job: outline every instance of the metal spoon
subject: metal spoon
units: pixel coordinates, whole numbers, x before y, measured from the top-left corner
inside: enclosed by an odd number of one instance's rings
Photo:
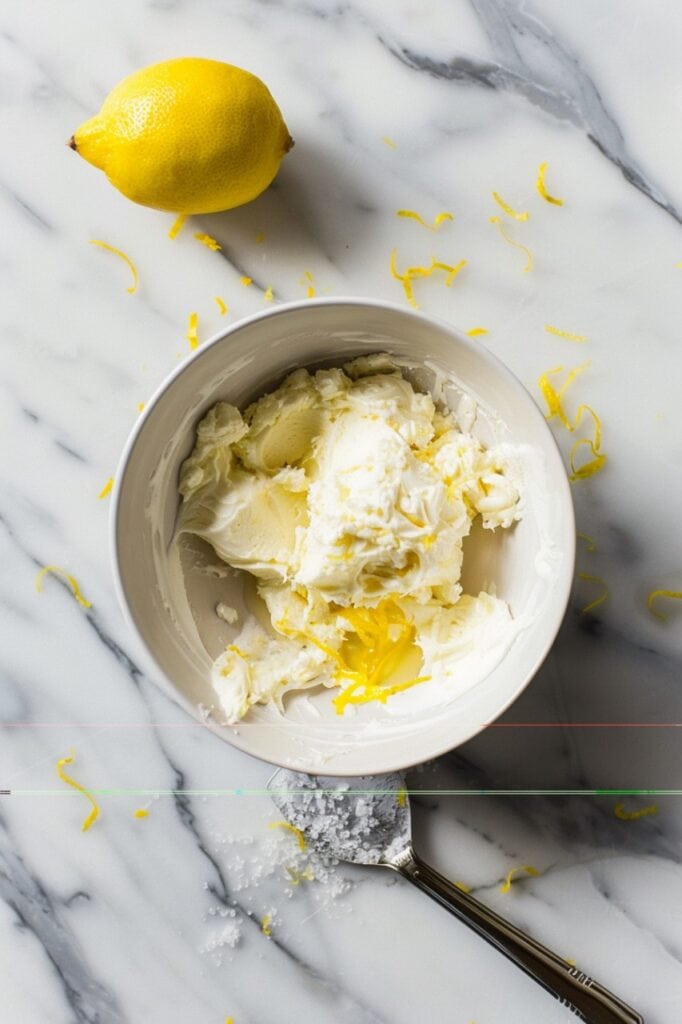
[[[587,1024],[645,1024],[638,1013],[595,981],[460,889],[423,861],[413,850],[409,802],[399,775],[349,778],[315,777],[280,769],[269,780],[268,789],[278,809],[290,824],[301,830],[310,846],[323,856],[356,864],[385,867],[396,871],[467,924],[516,964]]]

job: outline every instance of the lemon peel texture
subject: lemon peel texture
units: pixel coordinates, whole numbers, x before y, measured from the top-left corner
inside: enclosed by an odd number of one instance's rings
[[[121,81],[106,97],[99,113],[78,128],[67,144],[88,162],[102,170],[116,188],[135,203],[177,214],[205,214],[233,208],[253,200],[271,184],[285,155],[294,144],[281,113],[269,90],[257,76],[230,64],[202,58],[177,58],[142,68]]]

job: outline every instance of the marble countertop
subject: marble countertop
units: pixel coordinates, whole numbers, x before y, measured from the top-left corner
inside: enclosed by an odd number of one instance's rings
[[[436,276],[416,284],[419,305],[469,331],[514,369],[541,403],[536,379],[549,368],[590,363],[566,395],[567,408],[587,402],[601,417],[606,467],[573,489],[580,540],[575,589],[560,637],[540,674],[494,728],[411,776],[417,846],[440,869],[639,1008],[648,1024],[675,1024],[682,1015],[680,688],[682,607],[661,602],[665,623],[646,610],[650,590],[682,588],[679,534],[682,347],[679,343],[682,245],[680,8],[669,1],[647,6],[632,0],[434,0],[429,4],[279,0],[10,3],[0,13],[2,148],[0,159],[3,460],[0,499],[3,574],[0,715],[0,798],[0,953],[3,1020],[10,1024],[266,1024],[313,1021],[317,1024],[557,1024],[574,1018],[460,923],[389,874],[342,868],[311,881],[287,874],[296,856],[291,834],[267,826],[279,817],[262,789],[272,769],[235,751],[180,712],[138,667],[140,655],[117,610],[108,555],[108,501],[97,500],[144,400],[189,351],[185,336],[189,311],[199,312],[199,339],[265,306],[264,289],[272,284],[276,301],[304,298],[311,281],[318,295],[363,295],[405,301],[388,265],[394,246],[399,264],[469,261],[450,289]],[[132,205],[63,143],[118,80],[143,64],[187,53],[228,60],[261,74],[280,103],[296,143],[273,187],[248,208],[200,219],[169,241],[170,216]],[[88,833],[80,831],[88,801],[58,780],[55,764],[73,750],[72,776],[99,793],[100,816]],[[93,607],[87,612],[54,577],[36,594],[34,576],[47,563],[74,573]],[[141,286],[129,296],[126,266],[88,243],[93,237],[123,249],[137,262]],[[496,214],[535,257],[532,271],[488,219]],[[395,212],[406,207],[431,220],[442,210],[455,215],[434,234]],[[541,162],[561,207],[544,202],[534,187]],[[515,222],[494,205],[492,190],[531,218]],[[532,864],[539,876],[518,875],[508,894],[499,890],[508,871]],[[657,812],[622,821],[613,811],[619,799],[630,812],[655,804]],[[223,250],[212,252],[193,238],[198,229],[217,237]],[[547,333],[546,324],[587,337],[582,343]],[[566,456],[573,438],[554,420]],[[582,613],[607,585],[608,600]],[[230,307],[221,317],[214,296]]]

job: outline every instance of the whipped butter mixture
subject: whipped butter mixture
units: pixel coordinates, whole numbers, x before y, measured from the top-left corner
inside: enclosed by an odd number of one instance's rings
[[[302,368],[241,413],[236,407],[220,402],[199,423],[194,450],[181,469],[180,490],[183,500],[178,530],[204,538],[223,561],[253,575],[270,619],[269,629],[250,616],[214,664],[211,678],[229,722],[240,720],[253,704],[272,702],[281,710],[284,693],[322,685],[334,689],[333,703],[339,715],[350,705],[388,701],[401,690],[439,685],[439,680],[456,672],[458,659],[504,630],[512,619],[506,604],[490,593],[461,594],[462,543],[479,515],[484,529],[509,528],[520,516],[520,498],[511,445],[484,448],[474,437],[461,431],[453,414],[438,408],[428,394],[418,393],[397,369],[370,357],[312,374]]]

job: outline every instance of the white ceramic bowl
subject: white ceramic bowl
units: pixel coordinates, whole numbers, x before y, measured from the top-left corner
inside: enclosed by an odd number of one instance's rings
[[[124,615],[151,658],[153,678],[186,710],[235,746],[266,761],[312,773],[353,776],[386,772],[420,763],[466,741],[499,716],[523,690],[544,659],[561,624],[573,577],[575,540],[572,502],[563,462],[543,416],[519,381],[490,352],[443,322],[384,302],[347,298],[293,303],[244,319],[205,344],[162,383],[139,420],[125,448],[117,474],[112,513],[114,576]],[[356,355],[385,351],[417,365],[411,376],[417,385],[432,390],[442,379],[435,367],[459,383],[446,385],[442,398],[455,407],[467,391],[479,410],[472,430],[485,442],[506,440],[531,446],[537,468],[526,483],[524,518],[511,530],[475,531],[465,543],[464,588],[473,593],[491,584],[525,625],[497,666],[467,691],[435,708],[397,718],[376,702],[341,718],[334,712],[329,693],[288,697],[284,719],[269,708],[255,708],[237,727],[221,724],[219,714],[206,711],[218,703],[208,681],[210,663],[236,632],[214,614],[217,599],[243,609],[244,581],[237,573],[217,578],[205,556],[185,556],[187,591],[171,545],[178,506],[178,468],[193,446],[195,424],[218,399],[242,406],[278,384],[289,371],[299,366],[339,365]]]

